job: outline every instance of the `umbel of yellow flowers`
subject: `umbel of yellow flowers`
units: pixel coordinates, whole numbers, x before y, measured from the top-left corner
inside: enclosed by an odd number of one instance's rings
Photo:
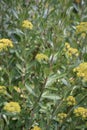
[[[33,129],[30,130],[41,130],[41,128],[37,126],[34,126]]]
[[[7,103],[4,107],[4,110],[11,113],[20,113],[21,109],[21,108],[18,102],[11,102]]]
[[[0,86],[0,94],[6,94],[7,93],[6,88],[5,86]]]
[[[35,58],[36,58],[36,60],[40,62],[41,61],[43,60],[48,61],[48,57],[44,54],[42,53],[38,53],[40,54],[37,54]]]
[[[79,53],[77,49],[76,48],[72,48],[69,43],[68,44],[66,41],[64,50],[66,55],[70,57],[74,56],[78,57],[79,55]]]
[[[77,67],[72,70],[75,72],[76,72],[78,77],[81,77],[85,80],[83,81],[87,81],[87,62],[84,62],[82,63]]]
[[[22,23],[22,27],[26,28],[27,29],[32,29],[33,27],[32,23],[30,21],[26,20],[25,19]]]
[[[75,113],[76,117],[80,117],[84,120],[87,119],[87,109],[83,107],[79,107],[74,110],[74,115]]]
[[[87,22],[81,22],[80,24],[76,26],[76,31],[77,35],[79,33],[87,32]]]
[[[61,112],[63,113],[59,113],[58,116],[58,122],[61,123],[66,119],[67,115],[68,114]]]
[[[4,50],[8,50],[9,47],[11,47],[12,49],[13,45],[13,44],[11,40],[3,38],[4,39],[0,39],[0,51]]]
[[[72,96],[68,96],[66,99],[66,101],[68,106],[72,106],[76,105],[76,99]]]

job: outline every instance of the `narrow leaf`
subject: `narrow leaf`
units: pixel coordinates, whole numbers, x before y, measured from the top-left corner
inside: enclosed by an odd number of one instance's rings
[[[37,96],[33,90],[32,87],[26,84],[25,85],[25,86],[30,93],[31,94],[36,97],[37,97]]]

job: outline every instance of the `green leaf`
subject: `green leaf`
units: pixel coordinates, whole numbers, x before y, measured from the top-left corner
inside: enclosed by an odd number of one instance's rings
[[[16,51],[15,51],[17,58],[18,58],[22,61],[24,62],[24,60],[20,54]]]
[[[6,115],[4,113],[3,115],[3,119],[4,119],[6,124],[8,125],[9,124],[9,120],[8,120]]]
[[[83,54],[84,60],[86,63],[87,61],[87,53],[85,53]]]
[[[85,125],[79,125],[81,126],[77,126],[76,129],[77,129],[80,130],[78,129],[82,130],[82,128],[87,128],[87,126]]]
[[[16,19],[18,19],[18,12],[12,9],[12,12]]]
[[[46,85],[46,87],[47,87],[51,86],[54,82],[60,78],[63,78],[61,77],[65,76],[65,74],[57,74],[53,75],[49,77],[48,78]]]
[[[58,95],[54,94],[48,94],[48,92],[44,92],[42,96],[42,98],[44,98],[52,100],[57,100],[61,99]]]
[[[63,84],[67,86],[68,84],[67,80],[63,78],[62,80]]]
[[[25,86],[30,93],[31,94],[36,97],[37,97],[37,96],[33,90],[32,87],[27,84],[25,84]]]
[[[17,69],[19,73],[24,71],[23,70],[23,69],[21,65],[20,64],[16,64]]]
[[[4,128],[4,121],[3,118],[2,120],[0,116],[0,130],[3,130]]]

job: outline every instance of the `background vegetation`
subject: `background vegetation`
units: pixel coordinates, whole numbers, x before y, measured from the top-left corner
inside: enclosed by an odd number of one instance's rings
[[[77,75],[77,72],[73,72],[74,68],[76,68],[81,63],[87,62],[87,27],[87,0],[77,0],[0,0],[0,39],[8,39],[12,41],[13,47],[8,47],[3,50],[1,45],[0,50],[0,111],[0,130],[37,130],[85,130],[87,127],[87,81],[83,79],[85,78],[87,73],[87,65],[86,63],[84,72]],[[5,109],[6,103],[14,102],[18,103],[19,107],[19,112],[16,111]],[[24,20],[28,20],[32,23],[33,27],[32,29],[27,29],[22,26]],[[85,22],[79,30],[77,30],[77,26],[82,22]],[[42,54],[45,56],[41,57],[39,61],[37,57],[36,59],[37,54]],[[74,111],[79,107],[83,108],[79,111]],[[2,43],[0,41],[0,46]]]

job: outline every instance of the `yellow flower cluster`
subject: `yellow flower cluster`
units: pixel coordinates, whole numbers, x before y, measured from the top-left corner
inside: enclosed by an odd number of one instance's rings
[[[65,45],[65,46],[64,50],[66,54],[70,57],[74,56],[78,57],[79,55],[79,53],[77,49],[75,48],[70,47],[70,44],[66,42]]]
[[[86,37],[86,33],[81,33],[81,37],[84,39]]]
[[[68,96],[66,99],[66,101],[68,106],[72,106],[76,105],[76,99],[72,96]]]
[[[74,110],[74,114],[78,117],[81,117],[83,119],[87,119],[87,109],[83,107],[79,107]]]
[[[7,93],[6,88],[5,86],[0,86],[0,94],[6,94]]]
[[[87,32],[87,22],[81,22],[80,24],[76,26],[76,33],[78,33]]]
[[[15,86],[14,85],[14,90],[19,93],[21,93],[21,89],[19,87]]]
[[[36,58],[36,60],[40,62],[40,61],[44,60],[47,61],[48,59],[48,58],[45,54],[39,53],[41,54],[37,54],[35,58]]]
[[[27,29],[32,29],[33,27],[32,23],[30,21],[26,20],[25,19],[22,23],[22,27],[26,28]]]
[[[82,77],[86,82],[87,80],[87,62],[84,62],[82,63],[77,67],[72,70],[75,72],[77,72],[77,76],[80,77]]]
[[[12,48],[13,46],[12,41],[8,39],[2,38],[4,39],[0,39],[0,51],[5,50],[9,49],[7,48],[10,47]]]
[[[62,123],[67,116],[67,114],[65,113],[59,113],[58,115],[58,119],[59,123]]]
[[[33,126],[35,127],[32,129],[30,130],[41,130],[41,128],[37,126]]]
[[[20,113],[21,109],[19,103],[17,102],[11,102],[7,103],[4,107],[4,110],[8,112],[15,113]]]

